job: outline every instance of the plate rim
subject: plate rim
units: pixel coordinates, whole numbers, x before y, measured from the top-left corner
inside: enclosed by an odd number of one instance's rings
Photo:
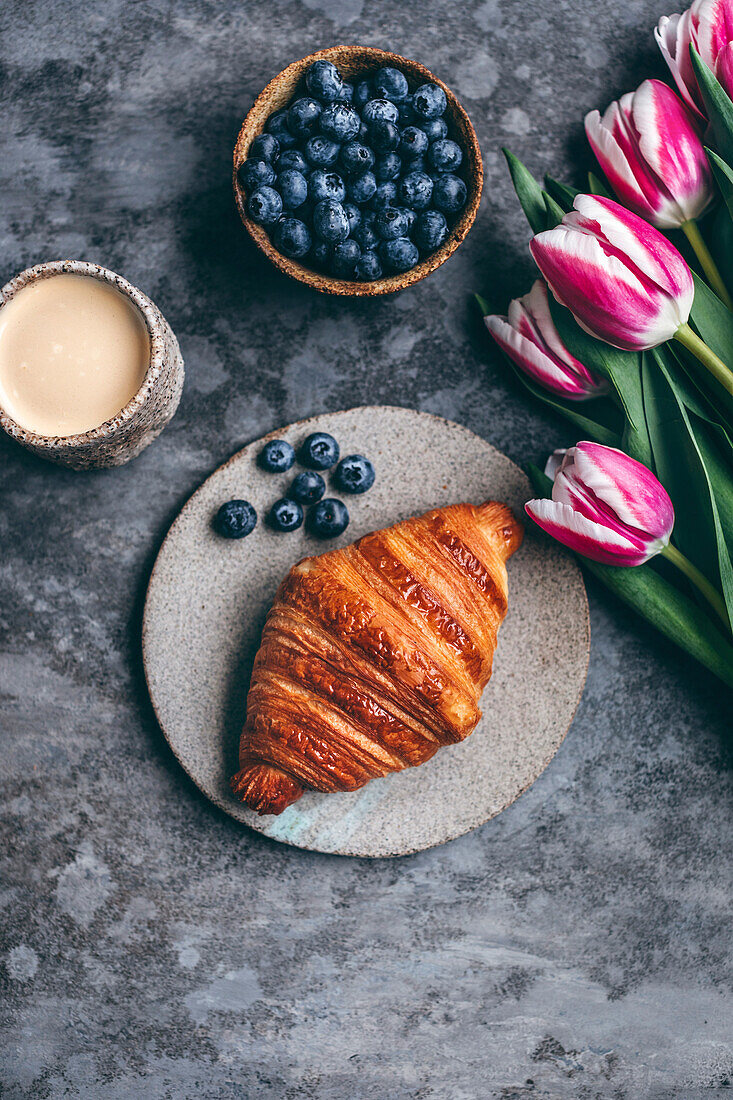
[[[517,801],[539,780],[562,746],[574,721],[587,681],[591,648],[591,627],[587,590],[583,573],[574,557],[565,551],[566,558],[575,565],[581,585],[582,599],[583,635],[585,642],[585,662],[579,689],[565,730],[550,754],[543,761],[539,772],[511,798],[488,817],[478,816],[453,836],[424,845],[376,855],[347,849],[348,844],[338,852],[329,852],[308,843],[299,843],[290,839],[273,837],[237,817],[230,806],[215,793],[204,790],[172,742],[158,711],[148,671],[148,651],[147,647],[150,592],[165,548],[174,530],[197,496],[209,482],[255,443],[278,437],[284,430],[301,429],[322,421],[326,417],[364,412],[408,412],[423,419],[436,421],[478,439],[499,454],[526,478],[526,474],[519,465],[482,436],[463,425],[430,412],[397,405],[361,405],[319,413],[281,426],[246,442],[208,474],[197,486],[179,509],[160,544],[146,585],[141,625],[141,645],[143,669],[148,696],[159,728],[173,756],[199,792],[220,811],[245,828],[275,843],[323,855],[373,859],[395,859],[427,851],[459,839],[497,817]]]

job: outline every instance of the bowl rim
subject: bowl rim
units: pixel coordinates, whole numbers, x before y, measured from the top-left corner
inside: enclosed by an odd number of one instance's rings
[[[142,383],[132,398],[114,415],[97,427],[70,436],[53,436],[43,435],[21,425],[0,406],[0,426],[15,440],[34,447],[57,451],[69,450],[107,439],[135,417],[146,401],[165,365],[164,322],[156,306],[145,294],[121,276],[109,269],[89,261],[73,260],[57,260],[39,263],[22,271],[0,288],[0,310],[26,286],[31,283],[61,274],[74,274],[95,279],[112,285],[134,304],[142,315],[150,341],[150,358]]]
[[[467,112],[451,89],[424,65],[396,53],[376,47],[353,45],[333,46],[319,50],[293,62],[271,79],[252,104],[241,126],[233,154],[233,186],[236,205],[243,224],[256,246],[281,272],[323,293],[346,296],[376,296],[392,293],[417,283],[442,265],[464,240],[473,225],[478,211],[483,189],[483,163],[477,135]],[[437,84],[445,92],[451,114],[460,119],[467,135],[465,154],[470,166],[467,201],[459,219],[442,246],[407,272],[387,276],[371,282],[360,282],[327,276],[281,254],[272,243],[265,229],[252,221],[247,214],[244,192],[237,179],[237,172],[254,138],[262,132],[262,128],[254,129],[254,119],[285,83],[300,79],[305,69],[317,60],[343,59],[345,53],[354,53],[369,59],[374,66],[387,65],[407,67],[407,77]]]

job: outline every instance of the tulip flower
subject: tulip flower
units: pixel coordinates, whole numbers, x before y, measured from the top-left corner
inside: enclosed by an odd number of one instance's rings
[[[547,287],[542,280],[536,280],[528,294],[509,303],[508,317],[489,315],[484,318],[485,324],[499,346],[520,369],[543,388],[574,401],[588,400],[608,392],[610,387],[605,379],[595,375],[570,353],[563,344],[553,322],[549,307]]]
[[[687,324],[694,295],[694,286],[690,270],[677,249],[653,226],[612,200],[593,195],[577,195],[573,208],[555,228],[536,234],[529,247],[533,257],[558,302],[570,310],[581,327],[591,335],[623,350],[646,350],[675,337],[689,349],[733,396],[733,374]]]
[[[718,76],[718,62],[721,52],[733,38],[733,0],[695,0],[691,7],[681,15],[677,14],[662,17],[655,31],[656,40],[683,99],[701,120],[705,118],[704,106],[690,58],[690,45],[694,46],[702,59],[714,74]]]
[[[732,100],[733,98],[733,41],[726,44],[718,55],[717,64],[717,78]]]
[[[567,547],[589,559],[609,565],[631,567],[641,565],[660,553],[679,568],[698,588],[727,626],[728,621],[722,597],[699,570],[670,543],[675,518],[672,502],[664,487],[649,469],[620,450],[599,444],[584,441],[569,449],[555,451],[546,464],[545,475],[553,479],[552,499],[533,499],[525,505],[526,512],[542,529]]]
[[[602,117],[598,111],[591,111],[585,118],[586,135],[604,173],[623,204],[660,229],[681,228],[687,236],[711,285],[730,310],[733,304],[713,258],[695,222],[711,204],[715,197],[712,174],[698,130],[688,109],[668,86],[657,80],[647,80],[633,93],[629,93],[610,105]]]

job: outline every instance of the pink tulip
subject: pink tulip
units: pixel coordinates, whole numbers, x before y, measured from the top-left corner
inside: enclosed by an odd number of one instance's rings
[[[717,64],[717,78],[728,94],[731,99],[733,99],[733,41],[726,44],[718,55]]]
[[[529,247],[533,257],[558,302],[569,308],[582,328],[592,335],[618,348],[629,350],[649,349],[672,338],[687,322],[694,295],[694,286],[690,270],[678,251],[656,228],[610,199],[589,195],[578,195],[574,201],[574,210],[565,215],[558,226],[535,236]]]
[[[705,118],[704,104],[697,83],[690,57],[690,45],[694,45],[701,58],[714,74],[718,75],[718,60],[721,52],[733,38],[733,0],[695,0],[691,7],[681,15],[663,16],[655,30],[655,37],[683,99],[699,117]]]
[[[657,227],[664,229],[676,228],[701,215],[714,199],[712,175],[698,131],[687,108],[667,85],[657,80],[647,80],[633,93],[629,93],[610,105],[602,117],[598,111],[591,111],[585,118],[586,134],[601,167],[622,203]]]
[[[508,317],[489,315],[484,318],[485,324],[499,346],[519,368],[541,386],[570,400],[586,400],[608,392],[609,386],[606,380],[593,374],[564,347],[556,329],[549,309],[547,288],[543,280],[536,280],[528,294],[509,303]]]
[[[569,449],[556,451],[548,460],[545,473],[554,479],[551,499],[530,500],[525,506],[528,515],[546,532],[571,549],[595,561],[618,566],[636,566],[644,563],[667,547],[674,524],[674,512],[671,500],[661,484],[649,469],[619,450],[590,442],[581,442]]]

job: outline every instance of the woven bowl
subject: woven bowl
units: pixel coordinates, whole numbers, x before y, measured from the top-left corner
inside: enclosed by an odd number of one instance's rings
[[[244,226],[257,246],[279,270],[321,292],[349,296],[375,296],[394,292],[418,282],[437,268],[454,252],[470,230],[478,210],[483,184],[482,158],[476,134],[466,112],[450,89],[424,66],[394,53],[374,48],[342,45],[318,51],[288,66],[267,85],[255,102],[244,121],[234,150],[233,183],[236,202]],[[255,137],[262,132],[269,115],[290,103],[309,66],[319,59],[331,60],[347,80],[352,81],[383,66],[398,67],[407,77],[411,89],[424,83],[435,83],[444,90],[447,100],[446,118],[450,136],[460,144],[465,154],[461,173],[468,190],[466,203],[443,245],[407,272],[381,278],[372,282],[359,282],[327,276],[279,253],[271,241],[266,230],[252,221],[246,213],[246,196],[237,179],[237,173]]]

